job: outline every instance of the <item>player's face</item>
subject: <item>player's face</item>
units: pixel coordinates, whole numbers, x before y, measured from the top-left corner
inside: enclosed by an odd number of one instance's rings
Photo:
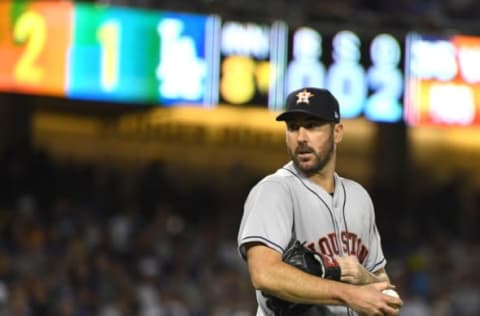
[[[303,115],[299,115],[293,119],[286,122],[287,128],[286,134],[287,140],[287,149],[290,156],[297,168],[307,175],[318,173],[322,171],[328,165],[335,153],[336,144],[340,142],[343,134],[343,126],[340,124],[335,124],[331,122],[323,121]]]

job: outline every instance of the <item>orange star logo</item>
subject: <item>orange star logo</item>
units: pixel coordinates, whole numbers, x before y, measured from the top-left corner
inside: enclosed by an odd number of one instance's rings
[[[303,91],[296,94],[297,98],[297,104],[300,103],[304,103],[309,104],[309,98],[313,97],[315,95],[309,92],[305,89]]]

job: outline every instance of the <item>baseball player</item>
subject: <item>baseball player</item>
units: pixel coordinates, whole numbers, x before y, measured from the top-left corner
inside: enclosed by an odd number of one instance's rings
[[[380,236],[376,226],[373,203],[367,191],[359,183],[342,177],[335,171],[336,157],[336,146],[341,142],[344,132],[340,117],[338,100],[327,90],[307,87],[292,92],[287,96],[286,111],[277,116],[276,120],[286,122],[286,145],[291,161],[272,174],[265,177],[252,188],[245,202],[243,215],[238,235],[238,246],[241,255],[247,262],[252,283],[255,289],[258,306],[257,315],[288,315],[288,313],[275,311],[267,299],[273,296],[292,303],[313,305],[308,311],[308,315],[398,315],[402,302],[400,298],[387,295],[381,291],[394,288],[385,270],[386,260],[382,250]],[[282,254],[296,241],[304,242],[308,248],[331,259],[339,266],[341,273],[338,281],[318,277],[296,268],[282,261]]]

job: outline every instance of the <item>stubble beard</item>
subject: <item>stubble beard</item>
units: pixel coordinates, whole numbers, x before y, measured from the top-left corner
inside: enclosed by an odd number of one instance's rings
[[[303,173],[308,176],[318,173],[324,169],[324,168],[332,158],[334,151],[334,143],[332,135],[328,140],[327,145],[323,154],[314,150],[306,145],[299,145],[294,152],[288,147],[288,152],[291,159],[296,167]],[[307,161],[301,161],[298,156],[302,152],[306,151],[313,154],[314,158]]]

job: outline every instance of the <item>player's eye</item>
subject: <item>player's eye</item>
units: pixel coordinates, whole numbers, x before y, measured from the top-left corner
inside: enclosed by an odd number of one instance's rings
[[[299,129],[300,125],[296,123],[287,123],[287,129],[290,131],[297,131]]]
[[[307,129],[313,129],[319,126],[319,123],[317,122],[311,121],[313,122],[308,122],[304,124],[304,127]]]

